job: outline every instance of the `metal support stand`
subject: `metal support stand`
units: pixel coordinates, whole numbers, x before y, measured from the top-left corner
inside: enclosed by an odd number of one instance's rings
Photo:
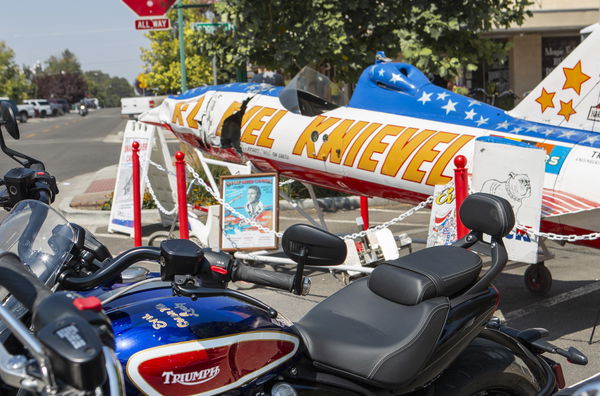
[[[311,185],[306,183],[302,183],[307,189],[308,190],[314,205],[318,217],[321,224],[321,228],[325,229],[324,230],[328,231],[328,229],[324,218],[323,213],[317,199],[316,195],[314,191],[314,187]]]

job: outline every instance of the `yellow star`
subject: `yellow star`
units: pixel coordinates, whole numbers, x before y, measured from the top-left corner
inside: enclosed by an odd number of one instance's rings
[[[558,113],[558,115],[562,115],[568,122],[571,115],[576,113],[577,112],[573,109],[572,104],[573,100],[572,99],[568,102],[559,101],[561,105],[561,109]]]
[[[572,88],[579,96],[581,89],[581,85],[585,82],[591,78],[582,72],[581,67],[581,61],[578,61],[576,65],[572,68],[563,68],[566,79],[562,89]]]
[[[554,92],[550,93],[545,90],[545,88],[542,88],[542,92],[541,95],[535,100],[541,105],[541,109],[542,113],[548,108],[554,108],[553,99],[555,94]]]

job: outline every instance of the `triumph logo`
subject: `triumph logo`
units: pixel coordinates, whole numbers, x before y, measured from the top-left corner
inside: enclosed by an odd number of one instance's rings
[[[190,372],[186,373],[176,374],[171,371],[167,372],[163,372],[162,377],[165,377],[164,384],[180,384],[189,386],[201,384],[209,381],[217,376],[220,372],[220,366],[216,366],[214,367],[198,371]]]

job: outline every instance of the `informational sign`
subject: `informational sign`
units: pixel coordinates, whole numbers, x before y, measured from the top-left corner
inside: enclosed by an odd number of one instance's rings
[[[449,245],[457,240],[456,207],[454,182],[452,181],[445,185],[436,185],[434,189],[434,197],[436,197],[433,202],[430,216],[429,229],[427,241],[427,247],[445,245]]]
[[[542,78],[544,78],[554,70],[581,42],[581,38],[577,34],[576,36],[558,37],[542,37]]]
[[[221,250],[246,250],[273,249],[277,248],[277,238],[274,232],[267,232],[250,223],[254,222],[269,230],[277,231],[278,225],[278,178],[276,173],[229,176],[221,176],[221,195],[226,203],[232,208],[251,222],[246,222],[227,207],[223,206],[221,217]]]
[[[485,137],[476,140],[473,168],[472,189],[478,191],[499,196],[509,201],[515,214],[516,222],[534,231],[539,231],[541,211],[546,151],[541,148],[503,138]],[[520,230],[514,229],[504,239],[508,253],[509,259],[526,263],[537,263],[538,237]]]
[[[175,178],[157,170],[153,167],[149,171],[149,159],[159,164],[168,170],[173,171],[173,166],[164,137],[154,126],[131,120],[127,122],[120,157],[108,228],[109,232],[122,232],[133,236],[133,195],[132,172],[132,142],[137,141],[140,145],[140,189],[142,196],[146,186],[146,174],[150,181],[161,204],[168,210],[174,207],[175,201],[173,194],[176,189]]]
[[[203,31],[207,33],[211,34],[215,33],[218,28],[223,27],[225,31],[233,30],[233,24],[226,22],[206,23],[200,22],[196,22],[191,24],[192,29],[196,31]]]
[[[139,19],[135,21],[135,26],[136,30],[168,30],[171,28],[169,18],[146,18],[144,19]]]

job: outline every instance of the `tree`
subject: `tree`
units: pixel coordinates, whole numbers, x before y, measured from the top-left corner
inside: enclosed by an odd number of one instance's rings
[[[98,70],[93,71],[86,71],[84,74],[88,87],[88,95],[97,98],[103,107],[116,107],[120,106],[120,99],[123,97],[133,96],[134,92],[133,87],[129,84],[125,78],[111,76]]]
[[[148,90],[158,93],[176,93],[181,91],[181,77],[178,34],[176,28],[171,31],[162,31],[150,32],[145,35],[152,41],[149,49],[142,49],[141,57],[145,64],[145,71],[143,78]],[[197,45],[197,33],[190,28],[190,22],[197,22],[205,19],[200,9],[185,9],[184,14],[185,25],[184,30],[186,75],[188,87],[195,87],[212,83],[211,64],[206,55],[201,53]],[[172,10],[168,13],[172,26],[176,26],[177,17],[176,10]]]
[[[5,42],[0,41],[0,96],[5,96],[15,100],[19,101],[25,98],[30,86],[22,70],[18,67],[14,61],[14,51],[7,46]]]
[[[70,73],[48,74],[43,73],[34,75],[33,82],[37,87],[37,96],[44,98],[65,98],[71,103],[77,102],[84,98],[88,88],[87,84],[81,73]]]
[[[81,66],[75,55],[66,48],[62,53],[60,57],[52,56],[46,61],[46,67],[43,71],[47,74],[70,73],[82,73]]]
[[[424,70],[446,77],[456,76],[465,64],[472,71],[481,57],[488,60],[496,53],[506,51],[505,45],[480,36],[492,29],[522,23],[526,12],[527,0],[477,0],[456,2],[442,0],[420,1],[352,0],[267,0],[259,2],[251,0],[225,0],[215,4],[215,10],[222,18],[234,24],[235,29],[232,34],[222,30],[210,36],[200,36],[196,44],[202,53],[216,54],[230,64],[241,65],[247,60],[254,64],[264,65],[272,69],[282,68],[289,74],[293,74],[307,64],[314,66],[328,64],[335,67],[337,79],[353,83],[366,65],[373,63],[375,52],[383,49],[388,57],[395,58],[401,55],[405,60]]]

